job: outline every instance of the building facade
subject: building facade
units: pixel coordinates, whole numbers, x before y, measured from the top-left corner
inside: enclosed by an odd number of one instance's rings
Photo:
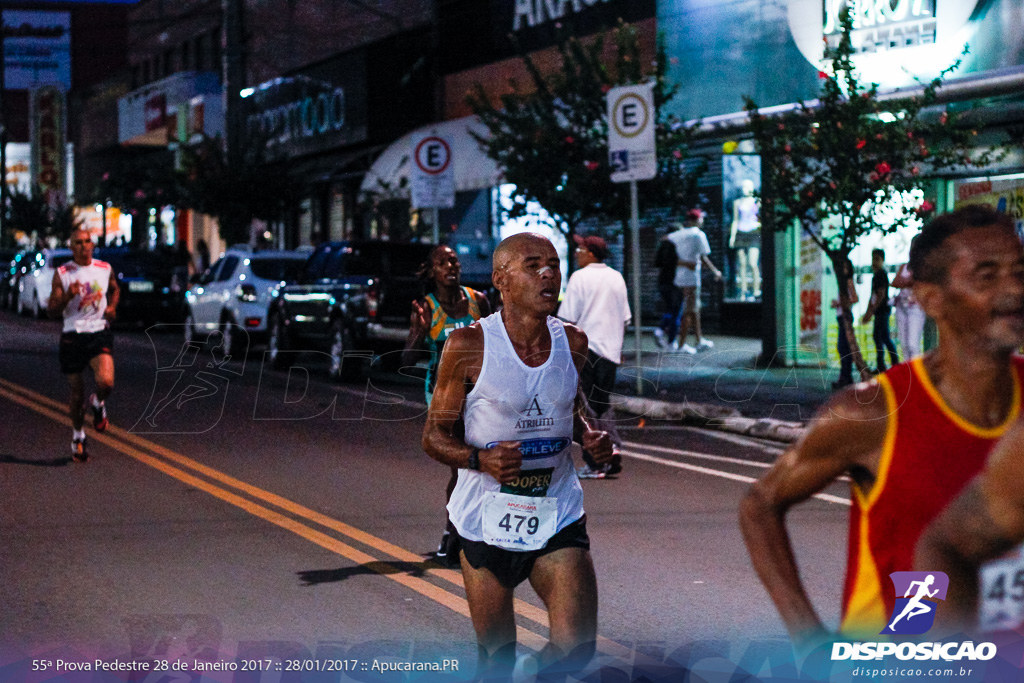
[[[1024,81],[1024,6],[1014,0],[903,0],[882,4],[860,0],[838,2],[746,0],[713,4],[697,0],[659,0],[658,21],[672,59],[671,77],[681,84],[680,95],[670,105],[683,120],[703,120],[709,167],[709,236],[731,278],[722,294],[721,328],[761,337],[767,360],[795,363],[835,362],[837,324],[827,305],[837,292],[831,267],[812,242],[795,231],[757,232],[762,288],[757,297],[749,271],[741,272],[741,257],[749,264],[749,254],[728,246],[733,225],[739,220],[754,224],[745,188],[760,191],[759,162],[745,128],[744,96],[750,96],[761,108],[780,107],[818,96],[823,45],[838,38],[838,11],[849,6],[856,21],[853,36],[857,67],[863,81],[878,83],[881,91],[914,88],[917,78],[927,81],[961,57],[961,65],[939,92],[943,105],[960,110],[971,108],[981,126],[980,145],[1007,141],[1007,133],[1024,120],[1024,103],[1020,94]],[[948,174],[924,179],[924,192],[943,212],[969,201],[985,201],[1005,208],[1019,220],[1024,166],[1019,149],[1010,149],[1009,155],[979,178]],[[854,312],[857,317],[869,297],[871,249],[884,248],[891,269],[906,261],[914,229],[887,235],[869,235],[853,252],[861,304]],[[737,320],[760,319],[756,329],[738,327]],[[870,342],[870,329],[859,332],[864,349]],[[746,274],[747,289],[738,281]]]

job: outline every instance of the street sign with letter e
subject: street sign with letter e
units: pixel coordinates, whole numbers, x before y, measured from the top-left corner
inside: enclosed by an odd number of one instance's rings
[[[451,143],[443,137],[428,133],[414,138],[412,142],[413,161],[410,174],[412,207],[417,208],[453,208],[455,201],[454,172]]]
[[[609,141],[609,163],[612,169],[611,179],[614,183],[651,179],[657,174],[657,163],[655,147],[655,112],[652,84],[613,87],[607,94]]]

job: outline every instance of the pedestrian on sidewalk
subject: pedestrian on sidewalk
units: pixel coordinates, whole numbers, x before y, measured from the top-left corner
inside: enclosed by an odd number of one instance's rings
[[[890,360],[892,365],[896,365],[900,362],[895,344],[891,338],[889,322],[891,311],[889,296],[889,281],[888,274],[885,269],[884,250],[880,249],[872,249],[872,265],[873,269],[872,284],[872,291],[867,310],[862,318],[862,324],[866,324],[874,316],[873,337],[877,355],[877,371],[881,373],[886,371],[885,356],[885,350],[889,351]]]
[[[700,317],[700,301],[701,267],[702,263],[708,267],[717,281],[721,281],[722,275],[707,256],[711,253],[707,238],[702,228],[705,213],[697,208],[687,211],[683,225],[677,225],[678,229],[669,235],[668,239],[674,244],[678,257],[674,285],[680,288],[684,302],[682,308],[682,315],[678,340],[673,343],[672,349],[681,351],[688,354],[695,354],[698,349],[711,349],[714,343],[702,336]],[[686,341],[692,324],[697,342],[696,347],[690,346]]]
[[[846,285],[851,310],[843,310],[838,295],[831,303],[831,307],[835,310],[838,324],[837,351],[840,361],[840,375],[838,381],[832,383],[833,389],[843,388],[853,383],[853,369],[852,350],[846,332],[844,324],[844,318],[852,332],[853,324],[852,306],[859,301],[853,277],[854,269],[852,262],[848,257],[843,257],[838,268],[843,268],[842,280]]]
[[[1024,249],[1011,218],[988,207],[975,204],[939,217],[926,226],[910,252],[915,294],[940,331],[937,348],[837,394],[817,413],[803,439],[781,457],[747,493],[740,507],[741,528],[753,565],[799,650],[808,650],[831,638],[804,589],[786,523],[787,512],[845,475],[849,476],[852,501],[840,629],[843,638],[878,638],[899,615],[888,576],[914,569],[914,548],[925,529],[983,468],[997,441],[1021,415],[1019,396],[1024,379],[1024,360],[1014,354],[1024,341]],[[994,526],[960,522],[961,536]],[[986,609],[1003,610],[1002,596],[994,597]]]
[[[924,329],[927,316],[915,298],[913,291],[913,276],[908,263],[900,265],[891,285],[900,290],[895,299],[895,313],[897,328],[897,335],[903,350],[903,356],[909,359],[921,354]]]
[[[580,387],[591,411],[588,418],[594,427],[608,433],[613,442],[613,459],[604,466],[599,466],[587,451],[583,452],[585,463],[578,471],[580,478],[601,478],[621,472],[621,439],[616,429],[614,409],[609,398],[614,391],[617,369],[621,363],[625,326],[631,319],[626,284],[621,274],[604,263],[608,255],[607,243],[601,237],[575,235],[576,248],[575,252],[578,268],[569,279],[565,295],[558,312],[559,317],[576,325],[586,334],[589,342],[587,357],[580,376]]]
[[[410,327],[402,357],[403,365],[410,366],[416,363],[417,351],[424,348],[430,353],[425,380],[425,398],[428,409],[432,400],[442,350],[449,335],[456,329],[465,327],[490,314],[490,305],[483,293],[461,286],[461,263],[455,251],[450,246],[440,245],[432,250],[417,274],[423,284],[425,295],[423,299],[413,301],[410,317]],[[457,537],[450,520],[446,518],[446,527],[436,553],[436,558],[449,566],[458,566],[458,549],[453,542]],[[458,468],[452,467],[449,481],[446,488],[446,505],[450,498],[458,479]]]
[[[660,240],[655,258],[655,265],[658,270],[658,289],[663,309],[661,321],[654,331],[655,343],[662,349],[668,349],[675,340],[678,332],[683,298],[682,291],[674,282],[679,258],[676,251],[675,245],[666,233]]]

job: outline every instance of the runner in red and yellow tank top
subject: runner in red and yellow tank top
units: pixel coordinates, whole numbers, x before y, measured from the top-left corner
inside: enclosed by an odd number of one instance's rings
[[[900,365],[881,376],[839,392],[819,412],[801,441],[780,457],[764,477],[753,485],[740,506],[741,527],[753,564],[797,647],[812,647],[829,635],[805,592],[784,518],[793,505],[807,500],[845,474],[852,480],[852,506],[841,628],[845,635],[867,635],[876,639],[891,616],[895,598],[890,572],[913,570],[914,546],[925,529],[981,469],[997,440],[1020,413],[1024,365],[1013,354],[1024,342],[1024,249],[1011,218],[988,207],[972,205],[935,219],[922,230],[911,249],[914,294],[939,331],[939,346],[925,356]]]
[[[865,632],[876,634],[892,613],[895,601],[889,573],[912,569],[915,544],[924,529],[981,470],[996,442],[1020,415],[1021,386],[1024,381],[1024,359],[1016,356],[1013,360],[1014,386],[1010,409],[1004,422],[992,428],[979,427],[962,418],[948,406],[929,378],[922,357],[899,365],[878,378],[890,410],[884,444],[874,485],[866,494],[856,485],[851,486],[853,503],[850,518],[847,571],[840,631],[851,633]]]

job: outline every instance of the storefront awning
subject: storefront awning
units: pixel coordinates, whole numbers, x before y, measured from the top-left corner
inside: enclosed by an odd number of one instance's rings
[[[474,132],[482,136],[489,135],[486,127],[475,115],[425,126],[407,134],[390,145],[376,160],[366,174],[360,189],[361,195],[375,195],[388,198],[409,197],[409,177],[412,160],[412,140],[426,133],[442,136],[451,142],[454,168],[455,191],[467,191],[484,189],[500,184],[502,174],[495,161],[487,156],[469,132]]]

